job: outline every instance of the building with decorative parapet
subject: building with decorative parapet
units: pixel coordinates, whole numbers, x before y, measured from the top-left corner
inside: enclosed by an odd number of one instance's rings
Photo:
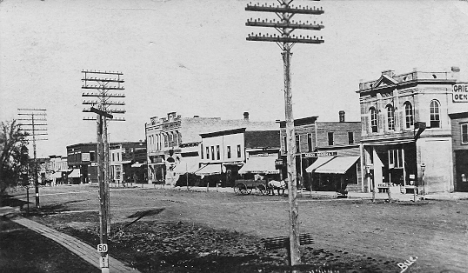
[[[360,83],[358,92],[360,100],[362,132],[361,147],[361,168],[366,175],[362,178],[363,191],[371,191],[374,186],[383,191],[392,190],[404,192],[411,192],[415,190],[422,194],[438,192],[450,192],[467,189],[463,185],[462,175],[457,173],[457,169],[468,170],[468,152],[468,140],[466,135],[468,92],[467,84],[459,81],[459,69],[453,66],[450,72],[423,72],[416,69],[412,72],[401,74],[396,74],[391,70],[383,71],[378,79]],[[455,143],[459,140],[467,142],[457,144],[458,154],[454,152]],[[457,124],[453,123],[456,118]]]
[[[276,129],[277,127],[274,121],[269,122],[257,121],[250,121],[248,112],[243,112],[243,119],[227,120],[223,120],[219,117],[202,117],[198,116],[188,117],[183,117],[175,112],[169,112],[167,116],[162,118],[154,117],[150,118],[150,122],[145,124],[145,132],[147,144],[148,164],[148,183],[164,183],[174,185],[179,178],[173,171],[179,161],[183,160],[183,153],[189,153],[190,158],[200,157],[201,151],[199,145],[202,141],[200,134],[229,129],[245,127],[250,129],[260,128],[262,129],[267,128]],[[193,161],[190,165],[196,165]]]

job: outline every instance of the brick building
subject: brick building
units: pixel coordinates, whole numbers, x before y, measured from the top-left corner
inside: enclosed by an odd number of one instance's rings
[[[248,112],[244,112],[243,118],[236,120],[223,120],[218,117],[201,117],[197,116],[191,117],[183,117],[175,112],[169,112],[167,116],[162,118],[154,117],[150,118],[150,123],[145,123],[145,133],[147,142],[148,160],[148,183],[157,182],[174,185],[179,178],[177,173],[174,173],[174,169],[183,158],[183,154],[191,159],[192,164],[185,160],[185,165],[196,165],[193,161],[194,158],[199,158],[201,151],[200,144],[202,139],[200,134],[204,133],[243,127],[256,128],[275,127],[275,122],[270,122],[250,121]]]
[[[466,106],[468,102],[466,84],[460,83],[458,79],[459,69],[453,68],[448,72],[423,72],[415,70],[411,72],[397,75],[391,70],[383,71],[380,77],[376,80],[360,83],[358,93],[360,97],[362,129],[361,152],[362,164],[361,168],[367,173],[363,181],[363,191],[371,191],[373,179],[377,188],[388,188],[405,192],[416,189],[419,193],[450,192],[457,190],[467,190],[461,184],[466,176],[468,143],[466,138],[467,110]]]
[[[314,190],[336,190],[346,183],[348,191],[361,191],[360,181],[361,173],[359,162],[359,145],[361,130],[361,122],[349,122],[345,121],[345,112],[340,110],[339,117],[339,122],[319,122],[317,116],[311,116],[294,120],[296,139],[296,171],[302,180],[301,182],[303,187]],[[282,174],[284,178],[287,178],[286,156],[287,151],[286,126],[285,120],[280,122],[281,134],[281,156],[283,160]]]
[[[111,181],[120,182],[131,177],[133,182],[133,174],[138,172],[138,176],[137,180],[146,180],[145,171],[138,170],[141,168],[145,169],[146,153],[146,146],[144,142],[113,142],[109,144],[109,161],[111,169],[110,174]],[[93,143],[80,143],[67,146],[67,159],[69,168],[74,170],[67,176],[75,183],[98,183],[97,143]],[[135,164],[133,169],[132,164]]]

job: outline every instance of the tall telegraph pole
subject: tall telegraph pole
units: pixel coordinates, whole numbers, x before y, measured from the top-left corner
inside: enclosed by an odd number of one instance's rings
[[[21,117],[17,119],[20,120],[21,130],[29,134],[28,137],[32,137],[34,156],[33,167],[33,175],[34,179],[36,202],[36,208],[40,208],[39,195],[38,170],[37,161],[37,156],[36,141],[43,140],[48,140],[44,137],[48,135],[47,131],[46,114],[46,109],[24,108],[18,108],[18,115]]]
[[[296,176],[297,176],[295,155],[296,151],[294,121],[292,107],[291,78],[290,69],[292,53],[291,49],[295,43],[319,44],[324,42],[324,39],[308,35],[292,34],[293,30],[320,30],[325,27],[320,23],[306,21],[304,22],[291,20],[295,14],[310,15],[320,15],[324,13],[322,8],[316,9],[315,7],[303,6],[295,6],[291,4],[293,0],[277,0],[278,4],[248,4],[245,11],[270,12],[275,14],[280,20],[272,19],[247,19],[246,26],[275,28],[280,34],[249,34],[246,40],[251,41],[275,42],[282,50],[282,55],[284,66],[284,91],[287,146],[288,197],[290,207],[289,212],[290,228],[289,237],[291,258],[290,265],[293,266],[301,263],[300,252],[298,210]]]
[[[122,106],[126,104],[121,101],[115,101],[116,98],[123,98],[126,96],[122,93],[115,93],[115,91],[124,91],[124,86],[123,73],[119,72],[115,72],[91,70],[83,70],[83,83],[82,88],[89,91],[82,94],[83,97],[92,99],[83,101],[83,105],[89,105],[92,107],[83,109],[83,112],[93,112],[98,115],[95,117],[85,117],[84,120],[97,120],[97,143],[98,165],[98,173],[100,204],[100,243],[98,246],[98,250],[101,254],[100,264],[102,272],[109,272],[109,265],[107,239],[110,228],[110,201],[109,188],[110,176],[109,153],[109,145],[107,137],[107,122],[111,120],[116,121],[125,121],[125,119],[114,117],[114,114],[123,114],[127,111],[123,109],[116,109],[115,106]]]

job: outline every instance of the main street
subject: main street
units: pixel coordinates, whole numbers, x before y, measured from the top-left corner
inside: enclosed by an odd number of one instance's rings
[[[300,233],[312,233],[314,240],[314,248],[321,248],[332,251],[344,251],[395,263],[395,273],[399,270],[397,263],[417,256],[417,261],[411,266],[412,272],[439,272],[445,269],[463,273],[468,267],[466,242],[468,238],[468,214],[466,208],[468,201],[439,201],[399,202],[389,203],[381,201],[372,204],[369,200],[348,200],[344,199],[326,200],[318,200],[303,196],[299,202]],[[139,211],[158,208],[165,208],[160,214],[146,217],[141,220],[183,221],[203,224],[218,229],[227,229],[261,237],[284,236],[288,235],[288,207],[287,198],[278,196],[236,195],[232,192],[196,192],[183,190],[154,188],[147,186],[149,188],[111,188],[111,211],[113,223],[135,220],[127,217]],[[98,210],[98,187],[76,186],[41,187],[41,202],[44,211],[68,213]],[[95,222],[56,222],[55,224],[77,228],[87,226],[98,226]],[[24,192],[16,192],[15,197],[25,199]]]

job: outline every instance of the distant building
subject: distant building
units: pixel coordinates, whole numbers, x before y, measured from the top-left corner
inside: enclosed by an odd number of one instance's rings
[[[279,173],[275,166],[275,162],[278,158],[280,145],[279,130],[272,130],[269,126],[264,130],[250,130],[247,128],[238,128],[201,134],[202,140],[201,146],[200,169],[195,172],[197,175],[208,176],[215,176],[215,179],[208,178],[208,181],[215,182],[220,182],[222,187],[227,187],[234,186],[235,179],[239,177],[239,171],[243,169],[245,174],[251,174],[252,178],[254,173],[271,174]],[[255,161],[255,165],[249,164],[250,161]]]
[[[142,142],[123,142],[119,143],[114,143],[110,144],[110,164],[111,172],[110,176],[113,182],[120,184],[124,182],[129,183],[137,182],[139,183],[146,182],[146,156],[147,158],[146,149],[146,143]]]
[[[67,146],[67,161],[69,168],[73,171],[68,175],[68,179],[72,181],[72,183],[98,183],[97,172],[97,143],[80,143]]]
[[[423,72],[415,70],[411,72],[397,75],[391,70],[383,71],[380,77],[376,80],[360,83],[358,93],[360,97],[362,129],[361,151],[363,160],[361,168],[368,174],[362,180],[364,191],[371,191],[373,178],[377,188],[396,187],[404,192],[412,191],[415,186],[419,193],[425,193],[463,191],[468,191],[466,179],[468,167],[467,111],[468,99],[468,85],[458,80],[459,69],[453,68],[448,72]]]
[[[148,158],[148,183],[164,183],[174,185],[178,178],[177,174],[173,170],[181,159],[183,161],[183,156],[192,158],[192,163],[183,163],[193,165],[193,158],[200,157],[201,149],[199,145],[202,140],[200,134],[210,132],[245,127],[253,128],[258,127],[262,128],[269,127],[275,129],[275,122],[265,122],[249,121],[249,112],[244,112],[243,119],[233,120],[223,120],[218,117],[201,117],[197,116],[191,117],[183,117],[175,112],[170,112],[163,118],[154,117],[150,118],[150,123],[145,124],[145,132],[147,144]]]
[[[321,190],[338,190],[343,187],[350,191],[362,191],[360,183],[361,179],[359,144],[361,132],[361,122],[347,122],[345,119],[345,111],[339,111],[339,122],[319,122],[317,116],[312,116],[303,118],[295,119],[294,124],[296,137],[295,141],[296,151],[296,170],[303,187],[316,191]],[[287,148],[286,125],[285,121],[279,122],[281,130],[281,144],[282,170],[283,178],[287,179]]]
[[[110,176],[111,181],[121,183],[124,179],[128,182],[134,182],[135,180],[139,182],[146,181],[146,146],[144,142],[113,142],[109,144],[109,154]],[[67,157],[69,169],[73,171],[67,176],[75,183],[98,183],[98,162],[97,143],[79,143],[67,146]],[[138,177],[133,177],[136,172]]]

